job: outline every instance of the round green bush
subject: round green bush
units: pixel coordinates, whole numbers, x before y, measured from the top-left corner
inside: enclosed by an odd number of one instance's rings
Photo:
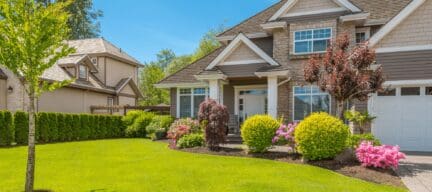
[[[319,113],[314,113],[305,119],[296,127],[295,134],[295,139],[297,146],[297,150],[306,158],[312,160],[316,160],[333,158],[345,149],[348,138],[350,134],[348,126],[344,124],[341,120],[326,113],[321,112]]]
[[[152,121],[155,115],[152,113],[143,113],[135,119],[132,125],[128,126],[126,129],[126,136],[131,137],[143,138],[146,137],[146,128]]]
[[[243,141],[248,147],[251,152],[265,152],[272,144],[272,139],[280,125],[278,121],[270,116],[266,115],[256,115],[247,119],[243,124],[241,128],[241,134]]]
[[[205,140],[203,135],[201,134],[189,134],[184,136],[179,139],[176,146],[179,148],[190,148],[204,146]]]

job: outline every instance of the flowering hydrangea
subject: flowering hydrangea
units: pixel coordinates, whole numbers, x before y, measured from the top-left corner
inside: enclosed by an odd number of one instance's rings
[[[391,146],[387,145],[377,146],[373,146],[372,142],[363,141],[356,150],[356,155],[358,159],[362,164],[362,166],[368,167],[385,168],[383,169],[389,168],[393,168],[397,169],[399,164],[399,160],[405,158],[405,154],[399,151],[401,149],[397,146]]]
[[[272,143],[275,145],[288,145],[290,149],[290,150],[294,150],[295,145],[294,136],[294,132],[297,125],[297,123],[291,123],[286,125],[282,124],[276,132],[276,133],[273,139],[272,138]]]

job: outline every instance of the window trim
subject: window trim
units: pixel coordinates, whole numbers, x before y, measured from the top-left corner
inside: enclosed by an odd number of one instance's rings
[[[295,117],[295,96],[307,96],[309,95],[312,99],[312,96],[321,95],[325,95],[329,97],[329,111],[327,112],[331,113],[332,109],[332,98],[330,94],[326,92],[319,93],[312,93],[312,87],[317,87],[319,90],[319,87],[314,85],[307,85],[303,86],[293,86],[292,89],[292,95],[293,93],[292,102],[292,116],[293,122],[298,122],[303,120],[296,120]],[[311,87],[310,92],[311,93],[305,94],[296,94],[294,89],[298,87]],[[310,105],[310,109],[311,113],[313,113],[312,109],[312,105]],[[321,90],[319,91],[321,92]]]
[[[355,40],[356,42],[354,42],[358,45],[362,45],[363,44],[370,39],[370,34],[371,30],[370,27],[358,27],[360,28],[356,28],[355,33],[356,38]],[[357,42],[357,35],[359,33],[364,33],[365,35],[365,41],[363,42]]]
[[[180,96],[190,96],[191,98],[191,118],[194,118],[194,96],[205,96],[207,99],[209,96],[209,88],[207,87],[198,86],[196,87],[177,87],[176,102],[176,116],[177,118],[181,118],[180,113]],[[204,88],[205,90],[205,94],[196,94],[194,93],[194,89],[198,89],[200,88]],[[182,89],[190,89],[192,93],[188,94],[181,94],[180,91]]]
[[[88,66],[80,64],[79,66],[78,64],[78,71],[77,69],[78,75],[78,79],[84,80],[88,80],[88,70],[89,72]],[[84,67],[85,69],[85,77],[81,77],[81,67]]]
[[[295,55],[304,55],[324,53],[327,51],[325,50],[323,51],[313,52],[313,42],[312,45],[311,52],[307,52],[297,53],[296,50],[296,42],[305,42],[312,41],[312,42],[316,40],[327,40],[331,41],[333,37],[333,28],[331,27],[324,27],[320,28],[314,28],[304,29],[293,31],[293,42],[292,40],[293,45],[293,49],[292,53]],[[332,35],[328,38],[316,38],[318,39],[313,38],[313,31],[316,30],[320,30],[323,29],[330,29],[330,35]],[[312,39],[310,40],[296,40],[295,37],[296,32],[302,32],[304,31],[312,31]]]

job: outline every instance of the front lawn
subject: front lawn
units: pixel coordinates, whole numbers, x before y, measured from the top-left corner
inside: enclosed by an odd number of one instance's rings
[[[268,160],[236,157],[220,156],[187,153],[168,149],[167,144],[139,139],[120,139],[116,140],[105,140],[42,145],[37,145],[37,155],[35,188],[56,191],[201,191],[339,191],[405,191],[397,188],[370,183],[356,179],[347,177],[331,171],[307,165],[290,164]],[[26,147],[0,148],[0,191],[22,191],[23,187],[26,161]]]

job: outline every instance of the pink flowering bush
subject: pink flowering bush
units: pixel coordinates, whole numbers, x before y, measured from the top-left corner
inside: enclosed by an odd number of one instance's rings
[[[290,123],[286,125],[283,124],[280,126],[276,132],[276,133],[272,140],[273,145],[286,145],[288,146],[290,151],[294,151],[295,147],[294,132],[297,125],[297,123]]]
[[[202,133],[199,122],[190,118],[187,118],[183,119],[179,119],[177,120],[171,125],[167,134],[167,136],[171,141],[171,147],[175,147],[178,140],[182,137],[189,134],[196,133]]]
[[[383,146],[373,146],[372,142],[363,141],[356,150],[356,155],[358,159],[362,164],[362,166],[367,167],[383,168],[385,169],[389,168],[393,168],[397,169],[399,164],[399,160],[405,158],[405,154],[399,151],[399,147],[397,146],[381,145]]]

